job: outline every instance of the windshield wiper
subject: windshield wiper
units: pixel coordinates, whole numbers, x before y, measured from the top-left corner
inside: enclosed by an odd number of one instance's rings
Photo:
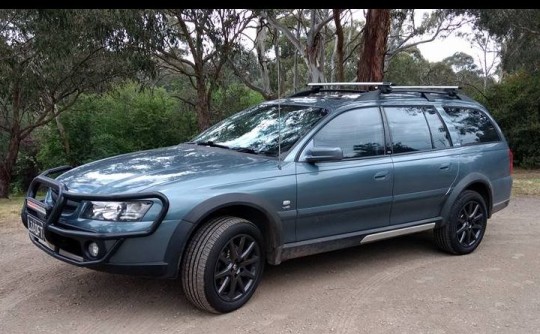
[[[219,144],[212,141],[202,141],[200,142],[195,142],[195,144],[200,145],[213,147],[217,147],[226,149],[230,149],[231,148],[225,145]]]

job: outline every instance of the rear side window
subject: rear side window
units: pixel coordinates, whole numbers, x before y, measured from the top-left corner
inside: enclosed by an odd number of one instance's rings
[[[425,107],[410,106],[412,107],[385,107],[385,110],[390,130],[392,141],[393,153],[399,153],[419,151],[430,150],[433,148],[430,131],[424,112]]]
[[[363,108],[361,109],[349,111],[337,116],[326,124],[313,138],[313,146],[328,147],[340,147],[343,151],[344,158],[355,158],[384,155],[384,132],[380,112],[378,108]]]
[[[457,133],[459,142],[462,145],[467,145],[490,142],[500,141],[500,137],[492,121],[481,111],[473,108],[457,107],[444,107],[444,109],[450,118],[450,122],[449,126],[454,128],[450,130]]]

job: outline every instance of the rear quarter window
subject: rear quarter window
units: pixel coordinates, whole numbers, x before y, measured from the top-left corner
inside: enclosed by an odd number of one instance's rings
[[[480,110],[472,108],[462,107],[451,107],[445,106],[444,109],[449,118],[449,124],[447,124],[450,131],[456,135],[457,144],[462,146],[483,143],[500,141],[501,139],[491,119]]]

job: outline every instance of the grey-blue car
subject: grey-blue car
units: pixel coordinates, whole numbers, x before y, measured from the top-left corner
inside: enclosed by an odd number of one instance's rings
[[[512,186],[512,154],[499,127],[483,106],[459,92],[457,87],[403,87],[379,84],[375,90],[351,92],[320,85],[286,98],[262,103],[229,117],[187,142],[174,146],[115,156],[73,168],[60,167],[46,171],[35,178],[30,186],[21,216],[32,242],[54,258],[79,266],[116,273],[180,279],[187,297],[196,307],[215,313],[230,312],[244,305],[256,290],[266,263],[276,265],[288,259],[337,249],[416,232],[433,230],[436,246],[447,252],[460,255],[474,251],[482,241],[489,216],[508,205]]]

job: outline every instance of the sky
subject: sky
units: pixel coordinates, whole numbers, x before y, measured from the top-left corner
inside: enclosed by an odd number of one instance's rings
[[[439,37],[434,41],[418,45],[418,47],[424,57],[431,62],[437,62],[452,55],[456,52],[463,52],[473,56],[478,63],[478,59],[474,56],[480,51],[472,47],[471,43],[462,37],[458,37],[454,32],[451,35],[445,38]],[[472,31],[470,27],[463,27],[458,30],[466,33]]]

